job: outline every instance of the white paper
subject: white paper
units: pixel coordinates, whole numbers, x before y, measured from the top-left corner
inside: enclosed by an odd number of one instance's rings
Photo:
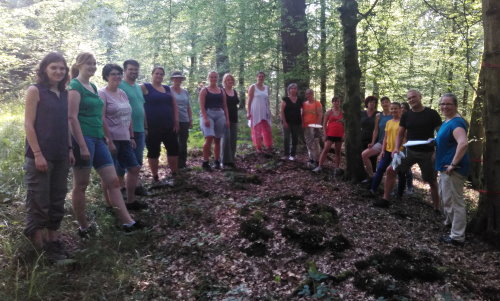
[[[322,128],[322,125],[318,124],[309,124],[308,127],[315,128]]]
[[[404,144],[402,145],[405,147],[420,145],[423,145],[432,143],[434,140],[435,139],[431,139],[429,140],[416,140],[408,141]]]

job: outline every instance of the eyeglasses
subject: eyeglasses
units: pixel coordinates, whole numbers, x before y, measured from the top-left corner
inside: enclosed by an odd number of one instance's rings
[[[111,72],[110,74],[109,72],[109,76],[122,76],[122,73],[115,72]]]
[[[454,103],[440,103],[439,106],[454,106]]]

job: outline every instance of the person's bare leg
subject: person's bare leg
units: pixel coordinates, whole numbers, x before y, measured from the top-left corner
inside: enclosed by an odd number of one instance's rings
[[[158,180],[159,178],[158,173],[159,163],[159,159],[157,158],[148,158],[148,162],[152,175],[155,180]]]
[[[325,142],[324,147],[320,155],[318,166],[320,166],[321,167],[326,159],[329,151],[331,147],[332,143],[333,142],[328,140],[326,141]]]
[[[119,182],[114,166],[107,166],[99,169],[97,172],[101,178],[104,183],[109,195],[111,203],[120,220],[124,224],[131,223],[133,220],[126,208],[122,195],[120,191],[120,186]]]
[[[389,166],[386,170],[386,177],[384,185],[384,194],[383,198],[386,200],[390,200],[392,190],[393,190],[395,183],[397,173],[393,170],[391,166]]]
[[[84,168],[80,169],[75,167],[73,170],[73,179],[72,202],[74,215],[78,222],[80,227],[84,229],[88,228],[89,225],[86,216],[86,209],[85,192],[89,182],[91,168]]]
[[[141,166],[137,166],[137,167],[130,168],[127,170],[126,181],[127,201],[127,203],[132,203],[134,202],[136,197],[135,194],[135,189],[137,185],[139,175],[140,167]]]
[[[167,159],[169,167],[171,171],[172,176],[176,175],[178,172],[178,156],[167,156]]]
[[[372,162],[371,164],[370,157],[377,155],[379,152],[372,148],[368,148],[363,151],[361,157],[362,155],[362,159],[365,169],[365,170],[369,177],[371,178],[374,176]]]
[[[218,161],[220,161],[221,143],[221,139],[219,138],[214,138],[214,159]]]
[[[335,151],[335,155],[334,166],[335,168],[339,168],[340,167],[341,155],[341,150],[342,142],[340,141],[336,142],[335,143],[334,149]]]
[[[440,210],[440,204],[438,188],[437,180],[435,180],[429,183],[430,187],[431,196],[434,210]]]
[[[203,146],[203,160],[208,162],[211,154],[211,148],[212,142],[214,139],[214,137],[212,136],[209,136],[205,137],[205,142]]]

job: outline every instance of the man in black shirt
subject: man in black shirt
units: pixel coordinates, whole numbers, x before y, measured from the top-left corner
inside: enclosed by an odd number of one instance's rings
[[[421,99],[423,98],[418,90],[409,90],[407,93],[407,100],[412,109],[401,116],[399,131],[396,140],[395,150],[392,155],[400,151],[405,135],[408,141],[415,140],[427,140],[434,137],[442,122],[439,114],[433,109],[423,106]],[[431,194],[434,210],[439,210],[439,199],[437,179],[433,161],[434,151],[434,144],[425,144],[408,147],[406,151],[406,157],[402,160],[401,164],[397,169],[398,172],[405,172],[409,169],[417,162],[421,170],[423,180],[430,185]],[[384,189],[384,198],[375,202],[374,205],[382,207],[386,207],[390,204],[388,200],[394,185],[396,173],[390,166],[387,171],[387,177]]]

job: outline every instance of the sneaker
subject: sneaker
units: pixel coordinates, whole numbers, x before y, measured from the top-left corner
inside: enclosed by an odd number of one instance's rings
[[[464,241],[459,241],[452,238],[448,235],[446,235],[439,238],[439,241],[443,243],[452,245],[457,246],[462,246],[464,245]]]
[[[125,203],[127,209],[130,210],[135,210],[133,211],[147,209],[149,205],[143,202],[139,201],[136,200],[136,201],[129,203]]]
[[[43,247],[43,250],[45,253],[46,258],[51,262],[55,262],[66,259],[70,256],[69,255],[64,248],[62,243],[59,241],[54,241],[50,242],[46,242]]]
[[[312,170],[313,172],[318,173],[322,171],[322,170],[321,166],[318,166]]]
[[[89,227],[85,229],[81,229],[80,226],[77,230],[77,234],[83,239],[90,239],[95,233],[95,229],[93,225],[90,225]]]
[[[295,157],[293,156],[289,156],[288,159],[290,161],[295,161]]]
[[[388,208],[390,206],[390,202],[388,200],[381,198],[376,200],[371,204],[375,207],[386,208]]]
[[[366,184],[370,185],[372,181],[372,177],[369,177],[365,179],[360,183],[364,184]]]
[[[213,164],[213,168],[217,170],[220,170],[221,169],[221,165],[220,161],[216,160],[215,160]]]
[[[211,166],[210,166],[208,161],[204,161],[202,164],[202,169],[205,171],[211,172],[212,170]]]
[[[135,223],[134,224],[130,226],[124,225],[121,226],[121,228],[123,231],[128,233],[143,229],[147,226],[143,224],[143,223],[139,221],[135,221]]]

